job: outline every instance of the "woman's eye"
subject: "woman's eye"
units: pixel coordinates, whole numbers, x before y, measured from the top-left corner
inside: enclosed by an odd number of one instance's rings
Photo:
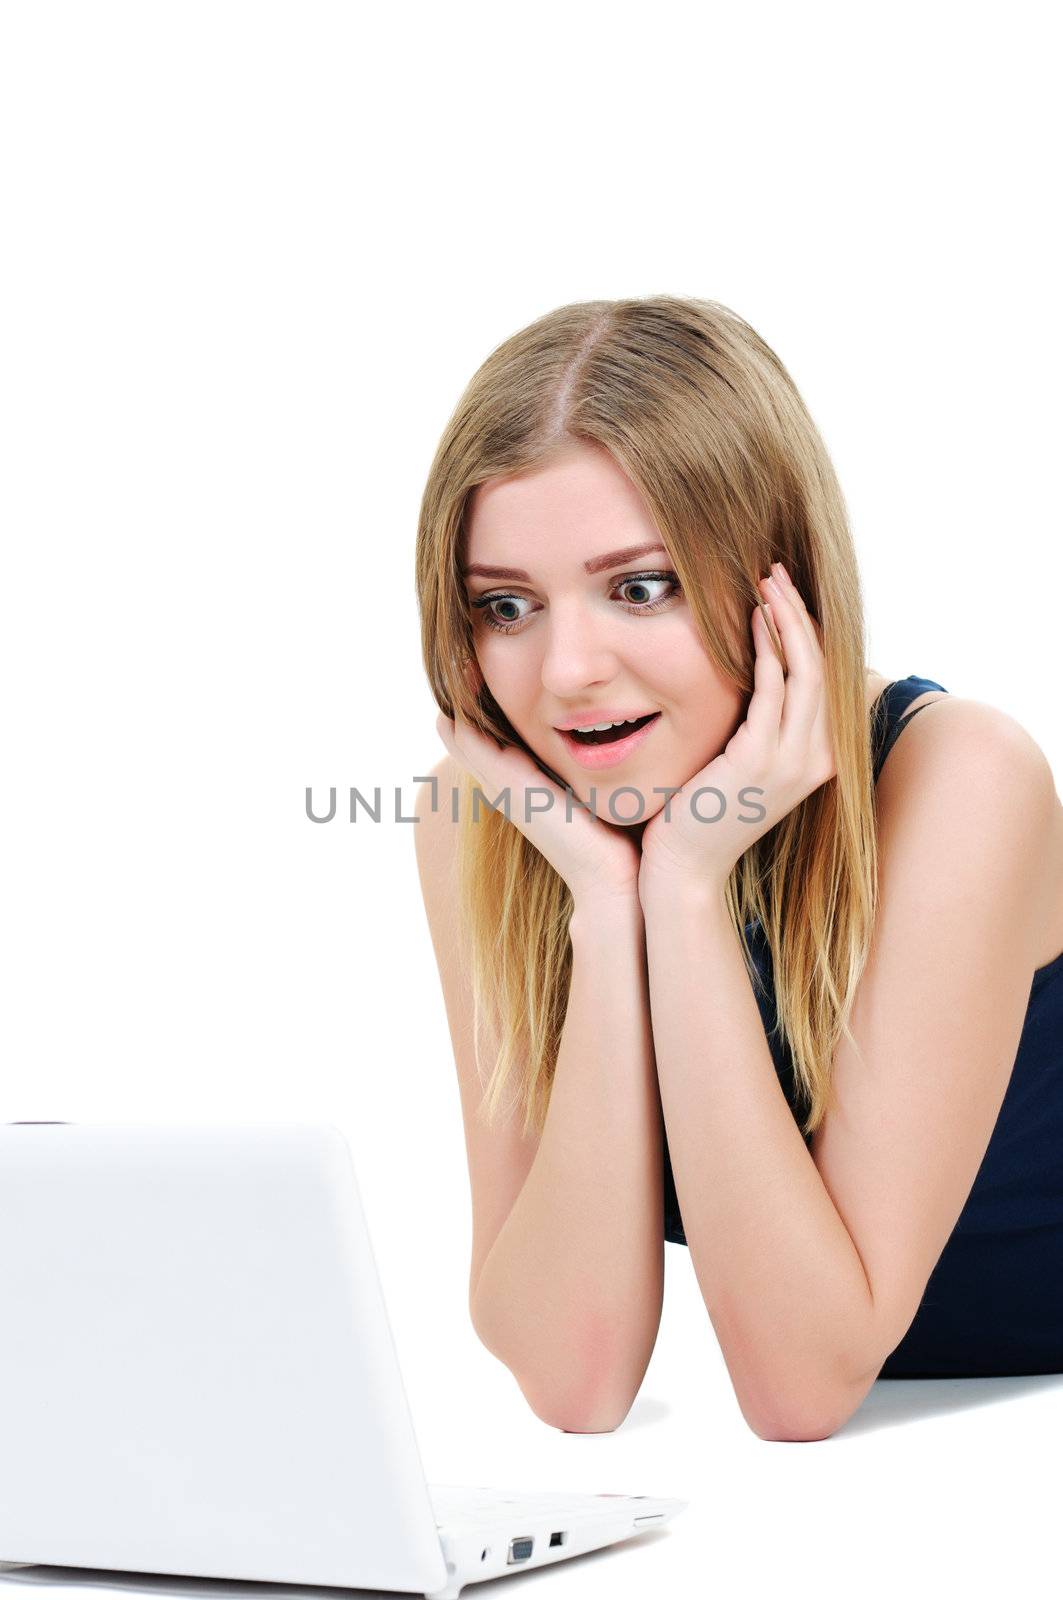
[[[512,595],[500,595],[496,596],[486,596],[473,602],[474,606],[483,608],[483,620],[489,625],[501,631],[510,631],[525,619],[519,615],[508,615],[500,617],[490,608],[494,606],[515,607],[524,597]]]
[[[651,590],[654,583],[671,583],[673,587],[678,588],[678,582],[673,575],[660,574],[656,575],[651,574],[635,578],[627,578],[620,581],[620,589],[632,587],[642,591]],[[648,609],[648,602],[642,602],[637,597],[632,603],[638,606],[640,610]]]
[[[679,580],[674,572],[654,572],[628,576],[619,580],[615,587],[617,591],[634,590],[634,596],[619,602],[625,609],[636,616],[658,611],[671,603],[680,591]],[[481,611],[484,623],[496,631],[506,633],[515,631],[521,627],[529,614],[512,613],[528,597],[507,593],[490,593],[471,601],[472,606]],[[653,589],[656,584],[662,584],[672,591],[653,598]],[[509,614],[500,616],[493,607],[510,607]]]

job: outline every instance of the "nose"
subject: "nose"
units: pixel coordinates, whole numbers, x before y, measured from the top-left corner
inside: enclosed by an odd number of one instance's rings
[[[545,630],[546,640],[542,665],[542,683],[549,694],[560,701],[578,694],[586,688],[607,684],[615,678],[619,662],[614,631],[616,619],[602,617],[576,600],[567,606],[558,601],[553,607]]]

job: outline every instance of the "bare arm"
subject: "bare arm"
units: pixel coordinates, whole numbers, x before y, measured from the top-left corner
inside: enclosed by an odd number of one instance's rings
[[[624,1419],[645,1372],[657,1336],[663,1293],[663,1203],[660,1110],[650,1025],[642,911],[636,898],[577,905],[570,926],[573,962],[569,1001],[543,1134],[532,1167],[483,1265],[472,1300],[473,1322],[484,1344],[510,1368],[537,1415],[566,1431],[608,1431]]]

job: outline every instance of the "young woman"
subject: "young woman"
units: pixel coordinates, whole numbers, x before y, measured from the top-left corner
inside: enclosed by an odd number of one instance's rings
[[[842,496],[822,441],[781,361],[743,320],[718,304],[663,297],[566,305],[503,342],[476,373],[445,430],[423,496],[416,557],[424,656],[448,753],[418,803],[417,856],[459,1074],[474,1214],[469,1310],[481,1340],[511,1369],[537,1415],[566,1431],[612,1430],[628,1412],[654,1347],[662,1301],[664,1240],[686,1244],[745,1419],[762,1439],[823,1439],[850,1417],[877,1377],[1063,1371],[1063,814],[1045,755],[1013,718],[915,674],[894,681],[867,667],[859,579]]]

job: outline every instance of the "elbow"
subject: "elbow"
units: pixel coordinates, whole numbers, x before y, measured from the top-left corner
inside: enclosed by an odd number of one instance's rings
[[[553,1388],[546,1391],[518,1378],[518,1383],[531,1409],[540,1420],[560,1431],[573,1434],[592,1434],[613,1432],[622,1424],[630,1409],[633,1398],[619,1399],[614,1394],[602,1393],[600,1383],[591,1383],[572,1387],[565,1393]]]
[[[625,1419],[635,1396],[605,1381],[600,1371],[577,1374],[567,1371],[561,1377],[528,1371],[523,1362],[516,1359],[497,1341],[489,1342],[477,1328],[481,1342],[511,1373],[533,1413],[547,1425],[567,1433],[602,1433],[615,1431]]]
[[[547,1425],[567,1433],[603,1433],[616,1431],[630,1411],[638,1385],[632,1390],[629,1378],[605,1368],[567,1362],[558,1364],[556,1371],[545,1371],[539,1362],[533,1367],[526,1360],[505,1362],[534,1414]]]
[[[738,1395],[740,1409],[749,1427],[758,1438],[766,1442],[810,1442],[826,1440],[836,1433],[847,1423],[858,1408],[870,1385],[866,1385],[862,1390],[831,1391],[824,1394],[808,1387],[801,1394],[776,1395],[767,1404],[755,1405]]]
[[[509,1329],[500,1329],[485,1318],[482,1306],[478,1305],[472,1324],[482,1344],[509,1369],[534,1414],[547,1425],[567,1433],[602,1433],[615,1431],[627,1417],[637,1393],[648,1359],[621,1367],[618,1355],[609,1358],[598,1342],[589,1337],[585,1326],[567,1330],[561,1342],[568,1358],[548,1363],[540,1343],[530,1352],[525,1338],[519,1351],[513,1348]],[[572,1348],[593,1348],[594,1358],[579,1362],[571,1357]]]
[[[835,1356],[810,1363],[779,1362],[770,1370],[753,1371],[749,1362],[727,1361],[741,1414],[753,1433],[765,1442],[811,1442],[829,1439],[849,1422],[873,1386],[882,1363],[870,1365]]]
[[[825,1440],[831,1437],[842,1424],[826,1421],[818,1423],[792,1422],[780,1419],[777,1423],[750,1425],[757,1437],[766,1442],[811,1442]]]

